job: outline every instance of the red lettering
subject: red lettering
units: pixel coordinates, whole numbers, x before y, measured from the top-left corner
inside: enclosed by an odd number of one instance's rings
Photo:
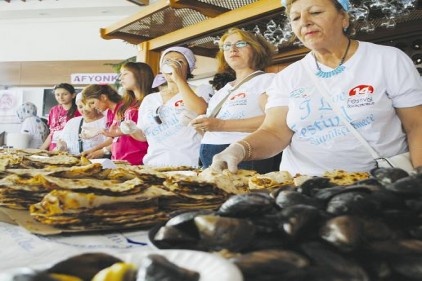
[[[349,96],[353,96],[357,94],[364,94],[364,95],[368,94],[372,94],[374,93],[374,89],[373,86],[369,85],[359,85],[349,91]]]

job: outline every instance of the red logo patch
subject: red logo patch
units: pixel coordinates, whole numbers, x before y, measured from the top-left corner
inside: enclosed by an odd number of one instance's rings
[[[234,100],[238,98],[245,98],[246,94],[245,96],[245,93],[241,93],[237,94],[230,98],[230,100]]]
[[[179,100],[175,102],[175,107],[178,107],[183,106],[184,102],[183,104],[183,100]]]
[[[368,85],[359,85],[349,91],[349,96],[361,95],[364,94],[364,95],[369,94],[373,94],[374,92],[374,88],[372,86]]]

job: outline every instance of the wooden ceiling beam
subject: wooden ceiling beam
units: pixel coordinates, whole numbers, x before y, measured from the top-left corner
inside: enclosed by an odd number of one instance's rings
[[[149,5],[149,0],[126,0],[130,2],[131,2],[140,6]]]
[[[214,18],[207,19],[194,25],[189,26],[161,36],[153,39],[149,40],[149,44],[150,50],[154,50],[161,49],[183,43],[200,37],[217,33],[222,31],[230,27],[237,26],[243,23],[251,21],[257,18],[261,18],[269,14],[274,14],[283,11],[279,0],[261,0],[220,15]]]
[[[133,23],[134,22],[151,15],[167,8],[168,8],[168,0],[159,0],[153,4],[149,5],[144,8],[139,12],[115,23],[107,27],[100,29],[100,33],[102,38],[107,40],[112,39],[121,39],[121,36],[113,35],[112,33],[116,32]],[[137,42],[139,44],[141,40]]]
[[[208,17],[209,17],[213,18],[222,14],[231,10],[229,9],[202,2],[195,0],[170,0],[168,5],[172,8],[177,9],[185,8],[192,9]]]

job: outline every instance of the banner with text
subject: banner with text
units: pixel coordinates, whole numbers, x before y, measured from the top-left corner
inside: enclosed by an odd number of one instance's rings
[[[114,84],[118,78],[119,74],[115,73],[77,73],[75,74],[71,74],[71,84],[78,85],[99,84]]]

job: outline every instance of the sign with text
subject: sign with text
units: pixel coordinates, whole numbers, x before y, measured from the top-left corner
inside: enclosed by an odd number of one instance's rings
[[[78,85],[99,84],[114,84],[116,81],[119,75],[116,73],[77,73],[75,74],[71,74],[71,84]]]
[[[12,89],[10,90],[0,90],[0,123],[21,123],[16,113],[18,108],[22,105],[23,99],[23,90]]]

